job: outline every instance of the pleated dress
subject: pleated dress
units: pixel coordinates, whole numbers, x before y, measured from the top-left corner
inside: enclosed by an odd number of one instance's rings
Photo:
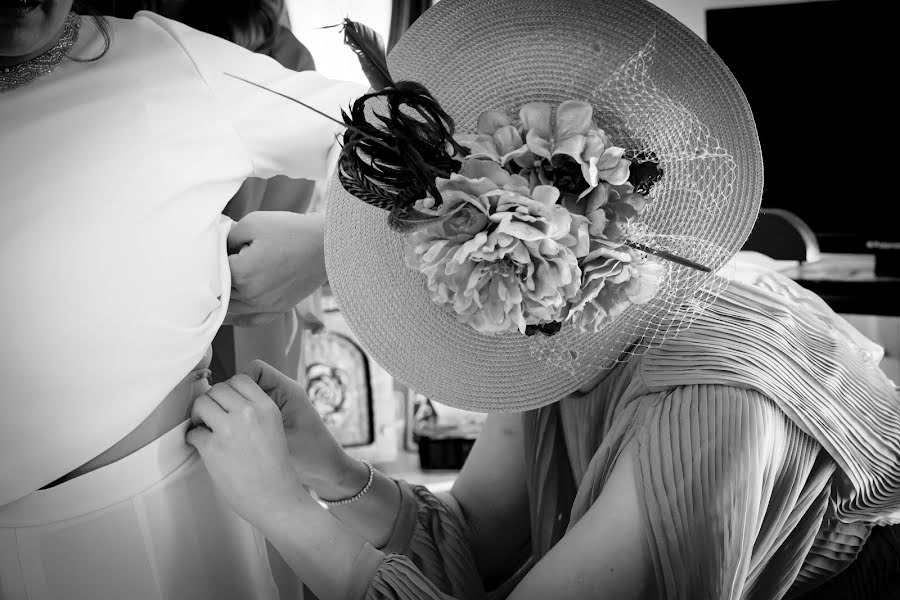
[[[883,582],[879,591],[862,577],[850,573],[876,572],[879,565],[899,573],[893,527],[900,517],[900,403],[895,386],[877,368],[881,350],[858,333],[814,295],[775,273],[759,271],[733,282],[692,326],[661,346],[616,367],[594,390],[524,414],[532,551],[529,565],[539,560],[587,513],[599,496],[621,451],[629,443],[633,449],[635,474],[655,581],[654,598],[693,600],[775,600],[827,592],[830,579],[854,596],[868,584],[869,598],[893,598]],[[486,594],[469,543],[471,532],[452,498],[438,498],[423,488],[400,483],[403,502],[390,543],[379,552],[370,553],[364,598],[374,599],[506,597],[516,581]],[[867,558],[864,546],[870,537],[880,540]]]

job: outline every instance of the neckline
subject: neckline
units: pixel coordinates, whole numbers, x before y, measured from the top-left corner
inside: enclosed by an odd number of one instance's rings
[[[70,12],[66,19],[60,36],[52,46],[42,53],[23,62],[0,68],[0,93],[14,90],[28,85],[37,79],[51,73],[61,64],[78,40],[81,27],[81,16],[74,12]]]

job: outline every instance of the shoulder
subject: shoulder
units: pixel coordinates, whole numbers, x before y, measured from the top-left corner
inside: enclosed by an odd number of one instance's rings
[[[173,75],[172,70],[179,61],[187,63],[188,57],[181,42],[185,31],[193,31],[185,26],[150,12],[141,11],[132,18],[123,18],[108,16],[99,17],[102,21],[100,28],[93,17],[82,17],[82,32],[78,50],[78,59],[86,59],[102,55],[102,60],[83,63],[89,65],[116,65],[127,64],[133,75],[144,77],[156,71],[168,70]],[[108,36],[109,46],[107,51],[103,50],[104,38]]]
[[[167,39],[170,43],[178,46],[184,56],[191,60],[202,74],[211,65],[231,64],[238,65],[254,61],[255,53],[219,37],[200,31],[182,23],[148,11],[139,11],[131,20],[119,19],[116,25],[124,30],[127,36],[154,36]]]
[[[192,30],[189,27],[181,23],[147,10],[138,11],[131,19],[115,19],[121,26],[130,27],[136,30],[148,30],[161,31],[172,37],[177,37],[182,30]]]
[[[143,37],[173,38],[173,32],[185,26],[150,11],[140,11],[130,18],[107,16],[102,17],[106,23],[113,37],[114,42],[127,43],[131,41],[134,36]]]

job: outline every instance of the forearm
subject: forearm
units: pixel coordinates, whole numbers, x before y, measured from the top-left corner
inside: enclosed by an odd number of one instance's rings
[[[419,534],[410,546],[408,556],[387,550],[383,553],[376,549],[361,536],[325,510],[308,495],[283,510],[266,512],[265,523],[257,524],[301,580],[322,600],[342,599],[361,600],[448,600],[456,599],[477,600],[485,595],[464,535],[460,535],[458,525],[438,516],[445,512],[439,502],[423,488],[405,488],[404,497],[418,496],[426,513],[435,520],[427,530],[418,529]]]
[[[257,524],[265,537],[273,544],[298,577],[321,600],[340,600],[361,598],[384,556],[378,551],[366,546],[366,540],[347,526],[332,516],[309,496],[305,496],[292,506],[267,517],[265,522]]]
[[[454,528],[466,533],[457,541],[466,545],[477,559],[478,565],[476,572],[489,579],[506,575],[518,562],[523,551],[527,552],[529,515],[524,458],[522,451],[522,421],[519,415],[490,415],[482,433],[452,489],[453,502],[449,503],[412,490],[407,484],[396,482],[380,474],[376,474],[372,489],[359,500],[348,505],[335,507],[333,514],[376,547],[391,553],[416,553],[410,547],[417,521],[430,531],[435,520],[454,522]],[[311,486],[322,499],[331,500],[353,496],[364,487],[368,476],[367,467],[342,452],[327,471],[329,476],[313,482]]]
[[[373,482],[374,494],[370,491],[359,500],[348,505],[335,507],[332,513],[389,557],[375,577],[380,583],[373,584],[382,591],[388,580],[396,580],[396,585],[408,591],[400,596],[375,594],[376,598],[412,597],[418,599],[444,597],[440,594],[469,599],[481,598],[484,594],[480,573],[473,554],[472,533],[455,500],[447,497],[439,498],[423,487],[392,480],[379,474]],[[367,469],[363,466],[357,482],[344,491],[343,495],[352,495],[364,486],[367,478]],[[409,570],[410,565],[416,565],[418,576]],[[411,587],[410,581],[420,579],[419,583]]]
[[[330,511],[336,518],[376,548],[382,548],[391,537],[401,503],[401,495],[397,483],[376,470],[372,485],[368,492],[359,499],[349,504],[331,507]],[[321,500],[335,500],[355,496],[365,485],[368,478],[368,469],[363,463],[350,459],[339,476],[326,481],[314,483],[312,487]]]

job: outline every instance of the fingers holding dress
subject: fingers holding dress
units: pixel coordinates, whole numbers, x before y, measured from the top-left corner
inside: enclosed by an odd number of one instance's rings
[[[228,383],[219,384],[196,400],[192,412],[192,421],[199,424],[188,432],[186,441],[196,447],[214,482],[234,510],[244,518],[253,523],[266,522],[272,515],[291,510],[300,497],[306,494],[292,465],[278,407],[258,388],[254,391],[246,386],[253,383],[244,376],[235,386],[246,391],[246,395]]]
[[[229,264],[232,275],[232,300],[229,310],[231,321],[238,325],[257,325],[293,308],[297,303],[320,287],[326,280],[324,257],[324,218],[320,215],[302,215],[286,212],[266,211],[250,213],[232,227],[228,238]]]
[[[226,417],[226,413],[222,406],[212,399],[207,393],[199,396],[195,400],[191,410],[191,422],[192,426],[198,426],[202,425],[211,430],[224,431],[228,424]]]
[[[243,370],[243,375],[249,379],[274,401],[283,411],[292,400],[309,399],[302,385],[262,360],[257,359],[250,362]]]

